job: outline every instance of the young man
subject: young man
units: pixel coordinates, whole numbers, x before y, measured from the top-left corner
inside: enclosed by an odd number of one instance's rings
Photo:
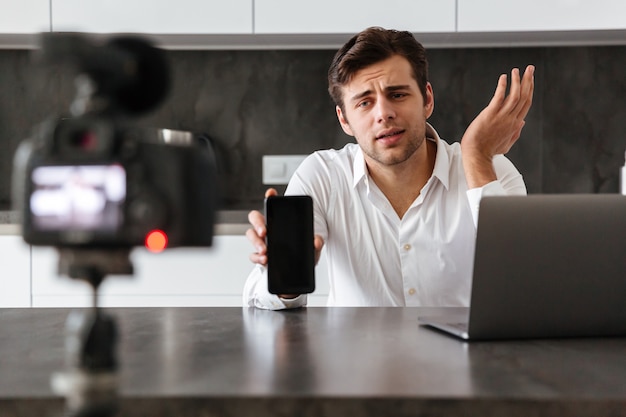
[[[296,171],[287,188],[285,195],[309,194],[314,200],[315,246],[318,257],[323,246],[328,259],[330,286],[328,306],[467,306],[469,302],[476,226],[480,198],[485,195],[526,194],[522,176],[504,156],[518,139],[532,101],[534,66],[527,66],[522,80],[518,69],[511,70],[510,91],[506,96],[507,75],[500,75],[494,96],[489,104],[468,127],[460,143],[446,144],[427,121],[434,109],[433,89],[428,80],[428,65],[424,49],[409,32],[370,28],[353,37],[337,52],[329,69],[329,92],[336,104],[337,117],[345,133],[355,137],[357,144],[352,143],[339,150],[318,151],[309,156]],[[252,227],[246,234],[256,250],[249,258],[256,264],[244,287],[244,305],[267,309],[282,309],[306,305],[306,295],[272,295],[267,290],[265,220],[260,212],[252,211],[248,217]],[[270,189],[265,196],[277,193]]]

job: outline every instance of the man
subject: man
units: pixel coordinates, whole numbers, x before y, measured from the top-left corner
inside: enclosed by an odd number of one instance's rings
[[[434,90],[428,80],[428,65],[424,49],[409,32],[370,28],[354,36],[337,52],[329,69],[329,92],[336,104],[336,114],[345,133],[355,137],[357,144],[348,144],[340,150],[318,151],[308,157],[296,171],[287,188],[285,195],[309,194],[314,200],[315,247],[318,258],[323,245],[328,258],[330,287],[328,306],[467,306],[469,302],[476,226],[480,198],[485,195],[527,194],[523,179],[510,161],[503,156],[518,139],[532,101],[534,66],[527,66],[522,80],[518,68],[511,71],[510,90],[507,96],[507,75],[501,75],[491,102],[468,127],[460,143],[446,144],[427,121],[434,109]],[[259,211],[251,211],[248,218],[253,227],[246,234],[256,250],[249,258],[256,264],[244,287],[244,305],[267,309],[282,309],[306,305],[306,295],[271,295],[267,290],[265,231],[265,219]],[[277,192],[270,188],[265,197]]]

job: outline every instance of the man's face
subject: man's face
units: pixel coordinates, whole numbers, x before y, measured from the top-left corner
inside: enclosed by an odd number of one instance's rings
[[[338,106],[336,111],[343,130],[349,135],[354,136],[364,153],[367,164],[377,164],[389,166],[403,163],[412,157],[424,142],[425,136],[426,120],[432,113],[434,105],[432,87],[428,83],[425,98],[422,96],[416,80],[412,77],[412,70],[408,61],[400,56],[394,56],[358,71],[349,83],[343,87],[344,113]]]

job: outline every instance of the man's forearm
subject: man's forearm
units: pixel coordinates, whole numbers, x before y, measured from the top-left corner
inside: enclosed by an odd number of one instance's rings
[[[493,164],[493,157],[483,155],[477,152],[467,151],[462,151],[463,164],[467,183],[469,189],[475,188],[479,188],[498,179]]]

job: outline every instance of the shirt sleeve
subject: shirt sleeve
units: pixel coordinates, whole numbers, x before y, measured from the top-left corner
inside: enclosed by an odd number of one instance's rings
[[[291,299],[284,299],[274,294],[269,293],[267,285],[267,268],[261,265],[255,265],[248,277],[244,286],[243,295],[243,307],[254,307],[269,310],[278,310],[296,308],[305,306],[307,302],[307,294],[302,294],[295,298]]]
[[[314,210],[314,221],[315,233],[321,236],[325,241],[327,234],[326,224],[323,215],[324,211],[321,207],[327,200],[326,194],[322,191],[330,187],[323,188],[320,184],[317,188],[310,183],[324,184],[325,177],[321,173],[326,171],[318,155],[314,153],[303,161],[290,180],[284,195],[309,195],[313,198]],[[276,295],[269,293],[267,283],[267,268],[261,265],[255,265],[248,277],[244,286],[243,297],[243,306],[274,310],[288,309],[301,307],[307,305],[307,294],[302,294],[293,299],[283,299]]]
[[[487,184],[482,187],[475,188],[467,190],[467,196],[471,211],[475,227],[477,227],[480,202],[483,196],[513,195],[527,195],[526,187],[522,176],[510,160],[503,155],[497,155],[493,161],[496,174],[498,179]]]

